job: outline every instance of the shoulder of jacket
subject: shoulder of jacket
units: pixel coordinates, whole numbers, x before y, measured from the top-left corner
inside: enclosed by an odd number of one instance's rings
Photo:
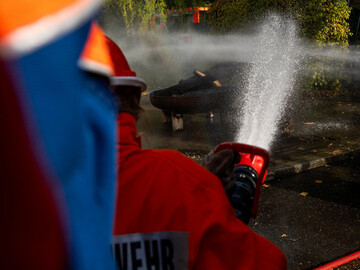
[[[173,165],[170,166],[174,166],[174,168],[183,170],[188,171],[201,171],[201,173],[206,173],[204,174],[210,173],[202,167],[202,166],[180,152],[175,150],[167,149],[164,149],[160,150],[153,150],[155,156],[159,159],[161,159],[166,162]]]
[[[204,189],[211,190],[216,193],[223,189],[220,179],[199,164],[187,157],[179,151],[165,149],[163,150],[152,150],[154,156],[158,161],[161,160],[166,164],[168,172],[169,170],[176,174],[181,174],[190,182]]]

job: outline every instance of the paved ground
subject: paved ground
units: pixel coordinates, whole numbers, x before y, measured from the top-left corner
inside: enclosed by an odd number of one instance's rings
[[[316,103],[309,104],[304,108],[309,112],[303,115],[295,124],[294,131],[288,138],[283,136],[277,140],[273,148],[269,179],[283,175],[296,173],[328,164],[338,160],[344,160],[360,152],[360,104],[352,102],[326,101],[320,101]]]
[[[299,107],[299,111],[292,111],[290,118],[290,135],[280,134],[276,139],[270,151],[271,159],[268,175],[268,179],[284,175],[289,175],[328,164],[337,160],[342,160],[360,151],[360,103],[322,100],[318,101],[303,101]],[[218,114],[211,118],[204,114],[194,115],[184,115],[184,130],[173,132],[170,124],[161,124],[161,111],[153,107],[149,101],[147,96],[143,96],[143,105],[147,115],[147,120],[140,123],[140,130],[143,134],[144,142],[144,147],[155,148],[168,148],[180,150],[195,161],[200,162],[204,155],[219,143],[234,140],[233,135],[236,127],[230,123],[221,123]]]
[[[353,253],[360,249],[360,160],[359,157],[320,167],[297,174],[276,178],[267,182],[263,187],[260,200],[259,215],[250,225],[253,230],[264,236],[282,249],[286,256],[290,270],[298,270],[311,269]],[[360,269],[360,265],[358,264],[352,269]]]
[[[271,160],[266,185],[263,189],[260,214],[257,220],[251,224],[253,229],[277,244],[287,255],[289,262],[289,269],[310,269],[360,249],[360,233],[356,233],[360,227],[360,193],[359,182],[350,184],[346,180],[350,166],[356,166],[356,162],[360,163],[359,159],[351,163],[352,158],[360,155],[360,103],[346,101],[310,100],[299,101],[298,108],[289,113],[291,134],[280,134],[271,148]],[[169,148],[179,150],[197,162],[201,162],[203,156],[219,143],[226,141],[233,141],[234,126],[229,123],[222,123],[216,113],[212,119],[205,115],[184,115],[184,130],[174,133],[170,124],[161,124],[161,111],[151,105],[147,96],[143,96],[142,104],[146,111],[147,118],[139,123],[145,148]],[[356,261],[340,269],[360,269],[360,265]],[[332,165],[346,160],[344,168],[338,170]],[[360,170],[358,175],[351,175],[352,179],[360,180]],[[323,177],[329,179],[325,183]]]

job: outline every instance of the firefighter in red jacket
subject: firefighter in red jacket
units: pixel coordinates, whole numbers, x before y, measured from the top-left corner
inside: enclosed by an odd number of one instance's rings
[[[114,226],[112,246],[118,269],[198,269],[268,269],[286,269],[286,259],[282,252],[266,239],[256,234],[244,223],[237,218],[224,189],[222,181],[212,173],[177,151],[141,149],[141,143],[137,134],[136,121],[141,109],[139,105],[141,94],[147,86],[130,68],[123,54],[114,42],[108,39],[108,44],[115,67],[115,75],[110,82],[121,102],[121,111],[118,115],[118,141],[117,145],[118,157],[118,176]],[[225,162],[233,158],[225,154]],[[218,171],[225,166],[220,165],[214,171]],[[211,160],[217,160],[218,156]]]

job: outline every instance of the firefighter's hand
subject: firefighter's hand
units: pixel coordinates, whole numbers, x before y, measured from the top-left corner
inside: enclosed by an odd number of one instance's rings
[[[223,150],[218,152],[214,154],[214,151],[212,151],[206,155],[202,163],[202,166],[218,177],[222,182],[226,193],[229,195],[230,194],[235,184],[234,165],[238,157],[236,155],[232,150],[228,149]]]

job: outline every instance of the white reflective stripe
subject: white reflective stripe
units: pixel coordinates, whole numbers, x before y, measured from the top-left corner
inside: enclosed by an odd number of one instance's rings
[[[26,54],[28,54],[58,37],[74,29],[79,25],[89,19],[99,8],[102,2],[101,0],[80,0],[69,6],[64,8],[53,14],[44,17],[28,25],[19,28],[4,37],[0,39],[0,56],[4,58],[11,58],[20,57]]]
[[[184,270],[188,269],[189,243],[189,232],[156,232],[154,233],[142,233],[112,236],[112,248],[114,257],[116,261],[117,269],[175,269]]]
[[[96,61],[94,61],[87,59],[80,59],[78,62],[78,66],[82,69],[86,71],[92,72],[109,77],[113,75],[113,69],[110,67],[106,65]]]

